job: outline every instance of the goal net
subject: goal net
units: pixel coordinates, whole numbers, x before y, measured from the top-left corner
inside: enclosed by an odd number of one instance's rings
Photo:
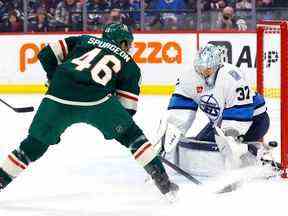
[[[275,155],[276,159],[280,160],[283,171],[282,177],[287,178],[288,156],[288,126],[288,105],[285,103],[288,98],[288,21],[262,21],[257,24],[257,91],[262,94],[264,94],[267,99],[267,105],[271,123],[270,129],[266,139],[273,139],[279,142],[279,148],[276,150]]]

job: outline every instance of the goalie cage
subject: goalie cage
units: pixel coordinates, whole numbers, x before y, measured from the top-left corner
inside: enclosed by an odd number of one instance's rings
[[[281,157],[282,177],[287,179],[288,155],[288,132],[285,130],[288,129],[288,105],[286,101],[288,100],[288,21],[272,21],[260,21],[257,25],[257,91],[267,97],[280,98],[280,119],[279,117],[280,124],[280,145]],[[269,130],[273,130],[273,126],[272,128]]]

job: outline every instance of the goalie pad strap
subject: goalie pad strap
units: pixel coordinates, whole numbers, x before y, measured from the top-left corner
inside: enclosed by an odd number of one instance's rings
[[[182,132],[174,125],[170,123],[168,123],[167,126],[164,136],[162,137],[162,141],[164,148],[165,152],[171,152],[176,146],[180,139],[182,135]]]
[[[179,146],[183,147],[183,148],[196,150],[205,151],[218,152],[219,150],[217,144],[212,142],[210,143],[200,143],[196,141],[192,141],[186,140],[188,141],[181,141],[179,142]]]

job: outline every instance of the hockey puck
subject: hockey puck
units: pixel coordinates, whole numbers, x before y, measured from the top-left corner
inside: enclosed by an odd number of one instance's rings
[[[277,141],[269,141],[268,144],[269,146],[274,148],[278,146],[278,145]]]

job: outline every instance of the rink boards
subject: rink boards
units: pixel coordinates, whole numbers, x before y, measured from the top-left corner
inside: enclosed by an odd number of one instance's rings
[[[246,71],[247,77],[253,86],[256,82],[256,32],[245,33],[201,32],[185,32],[177,33],[167,32],[161,33],[136,33],[134,42],[131,54],[142,70],[143,78],[141,89],[142,94],[159,94],[166,95],[171,93],[178,74],[192,66],[197,49],[208,42],[217,45],[221,48],[223,55],[223,60],[238,66],[244,71]],[[1,55],[0,74],[0,93],[44,93],[46,90],[43,84],[46,78],[45,73],[38,62],[37,55],[41,48],[51,41],[56,41],[65,37],[79,34],[72,34],[28,34],[0,35],[0,41],[1,45],[0,50]],[[266,50],[264,65],[269,76],[269,81],[265,85],[266,96],[275,98],[279,96],[279,64],[280,60],[278,35],[275,35],[273,39],[269,40],[269,46]]]

